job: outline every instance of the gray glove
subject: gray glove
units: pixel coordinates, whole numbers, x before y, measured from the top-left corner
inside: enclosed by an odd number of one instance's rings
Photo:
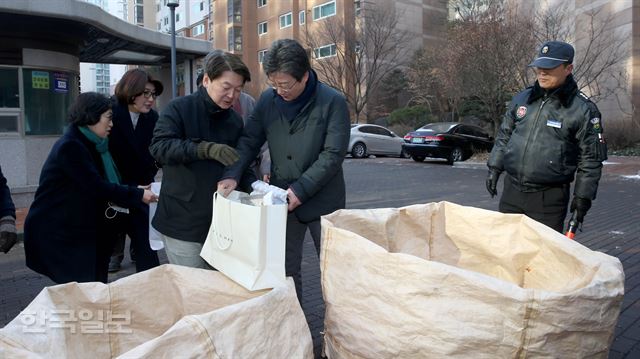
[[[197,152],[198,158],[203,159],[210,159],[218,161],[224,165],[228,166],[234,163],[239,160],[239,156],[236,150],[228,145],[211,142],[200,142],[197,146]]]
[[[486,186],[487,190],[491,196],[492,198],[497,195],[497,183],[499,179],[501,172],[494,168],[490,168],[488,174],[486,181]]]
[[[17,241],[17,231],[15,223],[15,218],[11,216],[7,216],[0,218],[0,251],[6,253],[14,246]]]

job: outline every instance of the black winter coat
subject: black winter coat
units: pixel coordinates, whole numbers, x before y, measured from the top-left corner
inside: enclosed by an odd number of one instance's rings
[[[156,125],[150,149],[152,155],[162,167],[163,173],[161,192],[156,213],[152,221],[153,227],[166,236],[185,241],[204,243],[211,223],[213,195],[217,188],[217,183],[221,178],[225,165],[215,160],[198,159],[196,146],[202,141],[219,143],[235,147],[243,129],[243,120],[233,109],[221,109],[211,99],[202,86],[196,93],[175,99],[169,103],[162,113]],[[250,184],[255,178],[250,171],[246,171],[245,182],[240,186],[245,189],[250,189]]]
[[[123,207],[133,207],[142,205],[143,190],[130,186],[122,186],[108,182],[105,178],[102,160],[94,145],[74,126],[70,126],[65,133],[54,145],[42,169],[39,186],[25,222],[24,241],[27,266],[37,272],[47,276],[57,283],[64,283],[72,281],[84,282],[106,280],[100,277],[100,272],[106,276],[106,268],[111,250],[111,244],[106,242],[112,238],[107,234],[109,223],[105,216],[106,202],[111,201]],[[101,258],[108,258],[103,268],[96,268]]]
[[[155,164],[155,161],[149,152],[149,148],[158,116],[157,112],[153,110],[145,114],[141,113],[134,130],[128,107],[115,103],[113,107],[113,127],[109,139],[109,150],[119,171],[123,184],[140,185],[147,185],[153,182],[158,169]]]
[[[7,216],[11,216],[15,218],[16,217],[15,208],[14,204],[11,198],[10,190],[7,185],[7,181],[2,172],[1,167],[0,168],[0,218]]]
[[[578,197],[589,199],[595,198],[601,173],[602,163],[607,157],[607,149],[604,141],[601,116],[595,104],[579,91],[573,77],[569,76],[563,86],[549,94],[539,87],[538,83],[514,96],[505,115],[488,162],[488,167],[506,171],[512,178],[514,184],[524,192],[538,191],[553,186],[571,183],[576,175],[574,194]]]

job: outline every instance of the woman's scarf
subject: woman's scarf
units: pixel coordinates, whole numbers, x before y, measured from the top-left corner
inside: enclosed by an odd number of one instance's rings
[[[117,170],[116,166],[108,149],[108,138],[101,138],[94,133],[86,126],[78,126],[79,130],[84,134],[86,138],[94,144],[96,149],[101,156],[102,161],[103,165],[107,178],[111,183],[120,184],[120,176]]]

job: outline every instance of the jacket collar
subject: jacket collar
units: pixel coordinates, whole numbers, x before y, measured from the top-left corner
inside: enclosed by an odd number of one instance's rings
[[[207,92],[206,88],[203,87],[205,86],[200,86],[196,94],[205,104],[205,108],[209,116],[210,115],[214,115],[220,112],[225,111],[229,111],[229,109],[223,109],[218,106],[211,98]]]
[[[575,94],[579,91],[577,85],[571,73],[566,79],[565,83],[558,88],[549,92],[540,87],[538,81],[536,81],[528,97],[527,104],[530,104],[539,99],[545,96],[552,97],[557,97],[563,106],[566,107],[570,106]]]

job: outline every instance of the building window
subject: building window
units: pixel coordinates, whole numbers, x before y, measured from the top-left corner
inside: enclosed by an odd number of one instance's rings
[[[242,19],[241,4],[241,0],[228,0],[227,4],[228,16],[228,22],[229,24],[234,23],[241,23]]]
[[[327,45],[319,47],[314,49],[314,57],[317,59],[322,59],[324,58],[336,56],[336,45],[334,44],[329,44],[331,45]]]
[[[195,37],[195,36],[199,36],[203,34],[204,34],[205,30],[204,24],[198,24],[192,28],[192,32],[191,35]]]
[[[360,16],[361,14],[361,2],[360,0],[356,0],[355,2],[354,0],[354,12],[356,17]]]
[[[267,0],[257,0],[257,6],[258,8],[266,6],[267,2]]]
[[[228,49],[229,51],[240,52],[242,51],[242,27],[238,26],[234,26],[228,30]]]
[[[317,20],[332,16],[336,14],[336,5],[335,1],[331,1],[331,2],[324,3],[324,4],[313,7],[313,21]]]
[[[166,15],[164,18],[164,25],[168,25],[168,18]]]
[[[262,35],[267,33],[267,22],[260,22],[262,23],[258,23],[258,35]]]
[[[24,130],[26,135],[58,135],[62,134],[65,124],[67,116],[67,110],[71,104],[73,99],[77,97],[79,90],[78,76],[74,74],[66,72],[35,69],[23,69],[24,115]]]
[[[200,11],[204,11],[204,3],[202,0],[200,3]]]
[[[134,9],[134,17],[137,25],[138,24],[143,24],[144,22],[144,8],[142,2],[142,0],[137,0]]]
[[[280,16],[279,19],[280,29],[292,26],[292,13],[290,12]]]
[[[0,133],[15,133],[19,131],[18,124],[20,112],[19,95],[19,88],[18,69],[4,69],[0,68]]]
[[[267,52],[267,50],[265,49],[258,51],[258,62],[261,63],[262,63]]]
[[[161,29],[161,25],[162,27],[161,23],[157,23],[157,31],[160,31]]]
[[[307,13],[303,10],[299,12],[299,24],[301,25],[305,24],[306,14]]]
[[[160,12],[161,8],[160,4],[158,3],[156,7],[156,12]]]
[[[175,13],[176,20],[174,21],[179,22],[180,20],[180,14],[178,13],[176,15]]]

